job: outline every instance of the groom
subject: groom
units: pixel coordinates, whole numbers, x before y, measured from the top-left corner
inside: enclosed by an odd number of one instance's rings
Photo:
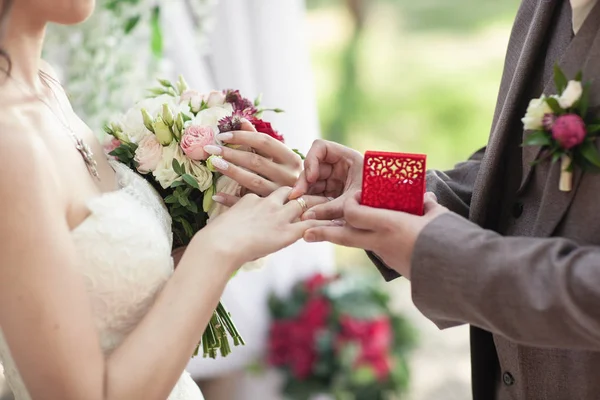
[[[427,176],[428,190],[425,215],[421,217],[361,206],[358,199],[361,182],[362,156],[350,149],[330,142],[316,142],[306,159],[306,169],[291,195],[296,197],[306,192],[320,193],[337,199],[307,211],[304,218],[345,219],[345,226],[309,230],[304,237],[309,241],[328,241],[371,251],[370,256],[387,280],[403,275],[412,281],[412,297],[417,307],[441,328],[467,323],[471,325],[473,396],[474,400],[583,400],[600,399],[600,174],[584,173],[575,168],[571,192],[559,192],[560,165],[547,161],[530,168],[540,148],[520,148],[524,133],[521,121],[530,99],[557,92],[552,79],[554,65],[558,63],[569,78],[581,70],[585,80],[592,81],[590,105],[595,117],[600,117],[600,2],[592,0],[523,0],[512,33],[488,146],[454,169],[446,172],[430,171]]]

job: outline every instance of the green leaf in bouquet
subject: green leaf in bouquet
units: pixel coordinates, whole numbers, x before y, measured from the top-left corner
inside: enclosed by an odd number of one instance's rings
[[[190,204],[189,198],[187,196],[183,195],[178,197],[179,203],[182,206],[187,208]]]
[[[199,210],[197,204],[195,202],[191,201],[189,205],[189,206],[186,207],[188,210],[194,214],[197,214]]]
[[[583,85],[583,87],[582,94],[580,99],[576,103],[574,108],[578,110],[583,119],[586,115],[588,111],[589,105],[590,83],[587,83]]]
[[[137,15],[132,17],[131,17],[127,20],[125,24],[124,29],[125,34],[128,34],[132,32],[138,24],[141,18],[141,15]]]
[[[368,385],[373,383],[377,381],[377,377],[372,367],[366,366],[361,366],[353,370],[351,377],[351,381],[354,385],[361,386]]]
[[[185,171],[182,165],[174,158],[172,162],[172,166],[174,171],[179,175],[181,176],[185,174]]]
[[[216,188],[213,184],[209,189],[204,192],[203,201],[203,211],[207,213],[208,213],[212,206],[214,202],[212,198],[215,193]]]
[[[562,94],[566,88],[568,84],[568,80],[563,72],[557,63],[554,67],[554,79],[555,85],[559,94]]]
[[[557,99],[553,97],[549,97],[545,99],[545,100],[547,104],[552,110],[556,115],[560,115],[564,114],[565,110],[561,107],[560,106]]]
[[[589,134],[596,133],[600,132],[600,124],[591,124],[593,125],[588,125],[587,129],[587,133]]]
[[[170,204],[174,204],[179,202],[178,198],[174,195],[168,195],[164,200],[165,203]]]
[[[161,28],[160,23],[160,6],[155,6],[152,11],[150,23],[151,29],[151,48],[152,52],[157,59],[161,58],[163,54],[163,37]]]
[[[177,180],[170,185],[170,188],[175,188],[186,185],[185,181]]]
[[[585,141],[580,147],[580,152],[583,157],[593,165],[600,168],[600,155],[596,146],[595,141]]]
[[[199,185],[197,181],[192,175],[188,174],[183,174],[182,177],[185,182],[192,187],[199,190],[200,189]]]
[[[527,135],[523,143],[523,146],[550,146],[552,143],[550,133],[540,130],[539,131],[535,131]]]
[[[194,234],[194,231],[191,225],[185,218],[181,217],[177,218],[176,217],[176,222],[178,222],[182,227],[184,229],[185,233],[188,237],[188,238],[192,238]]]

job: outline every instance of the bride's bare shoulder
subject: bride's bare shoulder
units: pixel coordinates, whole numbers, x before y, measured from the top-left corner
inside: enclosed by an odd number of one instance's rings
[[[43,141],[31,125],[14,111],[5,108],[0,110],[0,158],[3,162],[3,170],[0,176],[0,193],[6,195],[7,190],[11,192],[10,198],[14,198],[14,193],[28,193],[42,181],[47,182],[38,188],[42,190],[55,182],[55,177],[52,159]]]

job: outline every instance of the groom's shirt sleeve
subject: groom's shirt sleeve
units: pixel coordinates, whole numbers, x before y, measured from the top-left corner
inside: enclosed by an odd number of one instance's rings
[[[440,204],[446,207],[455,213],[467,218],[469,213],[470,204],[474,186],[480,167],[481,161],[485,152],[485,147],[474,154],[466,161],[456,165],[454,169],[442,172],[442,171],[431,170],[427,172],[426,180],[427,184],[427,191],[435,193]],[[377,255],[371,252],[367,252],[368,256],[378,269],[387,282],[400,277],[398,273],[387,267]]]

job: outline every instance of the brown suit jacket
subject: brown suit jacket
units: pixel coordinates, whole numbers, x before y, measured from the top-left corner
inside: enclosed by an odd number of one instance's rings
[[[572,38],[570,0],[523,0],[512,32],[490,138],[487,147],[477,153],[468,161],[445,173],[434,171],[428,172],[428,188],[436,193],[440,202],[455,212],[440,216],[427,226],[418,239],[412,261],[412,299],[422,313],[442,328],[467,323],[471,325],[471,344],[474,400],[582,400],[600,399],[600,175],[575,171],[573,190],[567,193],[558,191],[559,164],[543,163],[532,169],[529,164],[538,155],[540,148],[520,148],[524,132],[520,121],[531,98],[556,93],[552,79],[552,66],[558,62],[570,78],[582,69],[585,80],[592,81],[591,108],[600,117],[600,3],[596,6],[577,35]],[[387,280],[399,276],[370,255]]]

